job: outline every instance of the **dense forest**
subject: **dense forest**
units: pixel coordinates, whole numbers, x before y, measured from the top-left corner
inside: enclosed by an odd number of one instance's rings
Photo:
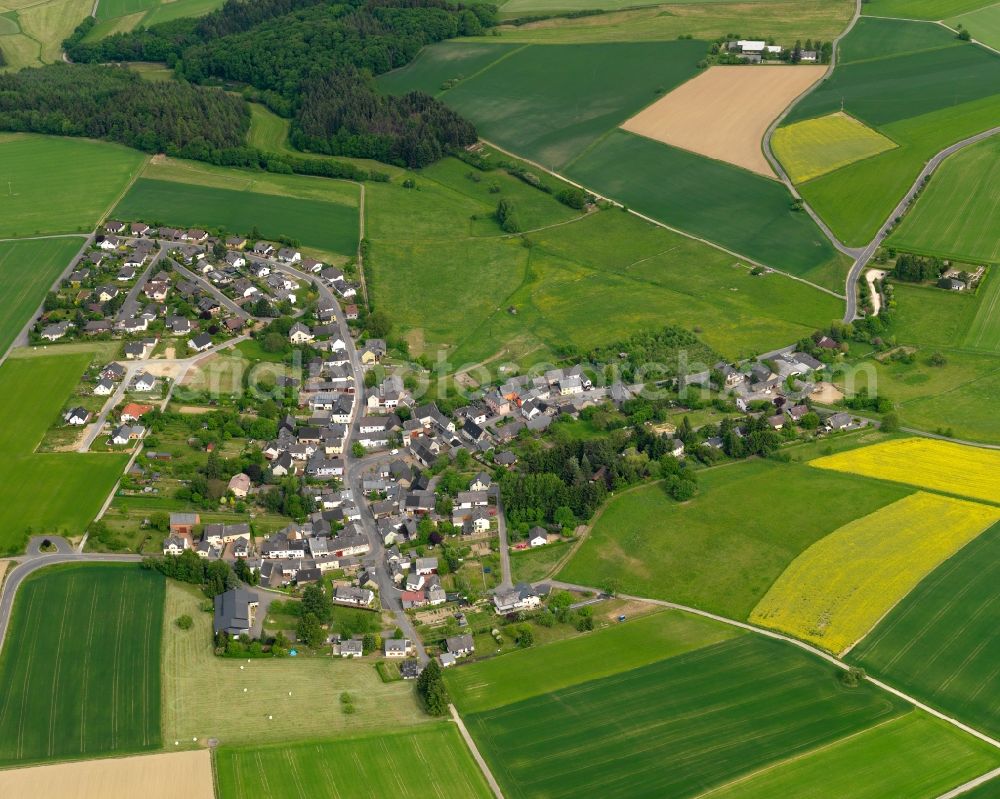
[[[310,0],[230,0],[220,9],[201,19],[182,19],[85,44],[79,32],[64,42],[69,56],[74,62],[163,61],[174,67],[178,76],[194,83],[251,86],[248,95],[293,120],[291,138],[297,147],[326,154],[368,157],[414,167],[430,164],[451,148],[470,144],[476,140],[475,127],[426,94],[412,93],[400,98],[380,95],[371,77],[409,63],[425,45],[460,35],[478,35],[495,22],[496,9],[489,5],[460,6],[437,0],[358,0],[335,4]]]
[[[214,153],[243,146],[250,125],[247,105],[239,98],[217,91],[210,91],[179,82],[149,82],[128,69],[93,66],[54,65],[0,76],[0,129],[107,139],[149,152],[159,152],[206,160]]]

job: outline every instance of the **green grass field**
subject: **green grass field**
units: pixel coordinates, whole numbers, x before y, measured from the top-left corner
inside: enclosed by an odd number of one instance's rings
[[[994,735],[1000,734],[1000,639],[994,634],[1000,609],[996,588],[1000,575],[1000,525],[995,525],[924,579],[850,654],[849,659],[862,665],[870,672],[977,728]]]
[[[260,193],[250,190],[243,191],[142,177],[138,180],[112,212],[118,217],[186,227],[198,225],[247,235],[255,226],[264,237],[286,236],[298,241],[302,246],[327,253],[349,256],[356,252],[358,237],[358,213],[356,205]]]
[[[365,269],[373,302],[389,310],[416,355],[445,346],[453,364],[475,363],[505,350],[505,357],[516,361],[530,355],[535,363],[567,343],[586,349],[661,324],[664,318],[703,332],[704,339],[719,352],[733,356],[764,351],[800,337],[841,314],[837,299],[779,275],[754,277],[730,255],[613,209],[581,217],[549,196],[496,169],[483,174],[449,158],[413,176],[418,188],[407,191],[398,182],[369,184],[367,191],[367,235],[372,245]],[[533,246],[528,250],[516,239],[505,239],[492,216],[499,195],[513,201]],[[443,280],[450,291],[439,291]],[[492,183],[501,191],[491,194]]]
[[[456,707],[464,714],[490,710],[628,671],[741,635],[742,630],[678,611],[665,610],[589,634],[460,666],[446,671],[446,680]],[[532,674],[531,680],[523,679],[524,674]],[[615,651],[615,657],[608,657],[608,651]]]
[[[144,154],[117,145],[83,139],[50,137],[24,134],[0,134],[0,238],[71,232],[89,232],[114,203],[144,162]]]
[[[786,121],[786,125],[843,109],[900,145],[894,149],[837,170],[801,185],[801,193],[846,244],[861,245],[868,242],[915,179],[927,160],[946,146],[994,125],[1000,109],[1000,58],[977,46],[956,44],[955,35],[938,26],[894,20],[863,19],[841,45],[850,58],[832,76],[794,108]],[[899,41],[906,51],[900,54],[886,53],[885,42]],[[853,197],[850,203],[842,202],[845,196]]]
[[[477,124],[480,136],[549,168],[561,169],[616,126],[672,88],[695,75],[697,62],[704,54],[706,45],[698,40],[657,43],[570,45],[556,47],[530,46],[506,52],[490,49],[496,60],[487,68],[478,61],[479,71],[440,96],[449,105]],[[440,76],[439,57],[425,56],[393,74],[392,85],[395,92],[427,86],[426,68],[432,81]],[[466,44],[442,43],[434,48],[468,48]]]
[[[859,799],[893,799],[904,796],[908,799],[933,799],[995,767],[1000,760],[995,749],[932,716],[916,710],[809,753],[768,767],[720,788],[701,795],[705,799],[770,799],[781,796],[814,799],[837,796]]]
[[[901,249],[977,263],[983,261],[1000,263],[1000,219],[996,210],[1000,204],[1000,139],[994,137],[971,146],[949,157],[934,175],[916,203],[890,237],[890,243]]]
[[[267,796],[276,799],[297,799],[303,796],[334,799],[345,796],[376,799],[390,795],[407,799],[431,796],[447,799],[487,799],[492,796],[484,778],[455,725],[444,722],[415,731],[387,732],[365,737],[264,746],[222,747],[215,753],[219,799],[241,799],[248,796]]]
[[[864,6],[864,13],[877,16],[884,16],[930,20],[940,20],[953,15],[974,10],[992,4],[994,0],[872,0]]]
[[[0,416],[5,422],[0,428],[0,450],[5,456],[0,462],[0,552],[20,552],[30,531],[80,535],[95,516],[123,470],[128,456],[115,454],[33,453],[46,431],[55,422],[91,358],[89,353],[68,355],[55,355],[38,358],[9,358],[0,368]]]
[[[963,345],[972,350],[1000,353],[1000,267],[993,267],[989,271],[984,281],[977,291],[978,308],[964,336]]]
[[[33,574],[20,587],[0,663],[0,679],[5,687],[0,703],[0,763],[7,765],[155,749],[160,747],[160,639],[165,579],[135,565],[101,565],[60,566]]]
[[[919,52],[947,47],[958,47],[962,44],[955,36],[939,26],[931,24],[906,22],[898,20],[875,19],[862,17],[840,45],[838,63],[842,65],[881,60]]]
[[[100,0],[97,6],[97,19],[101,20],[114,18],[138,13],[147,11],[158,3],[158,0]]]
[[[780,43],[793,44],[797,39],[818,38],[830,41],[844,30],[854,10],[852,0],[769,0],[765,2],[691,2],[643,7],[644,2],[629,3],[626,10],[578,18],[557,18],[516,27],[508,26],[500,28],[503,41],[533,43],[586,43],[603,42],[670,41],[687,34],[704,41],[719,39],[733,32],[742,32],[748,36],[773,37]],[[614,6],[601,2],[587,5],[607,9],[618,6],[620,0],[611,0]],[[501,16],[513,16],[506,6],[501,9]],[[580,0],[554,0],[563,4]]]
[[[61,60],[61,43],[91,11],[93,3],[87,0],[6,0],[0,7],[0,46],[6,61],[6,68],[11,70],[53,63]]]
[[[500,4],[501,15],[508,18],[533,15],[565,13],[584,10],[591,10],[594,6],[594,0],[507,0]],[[611,11],[646,6],[659,5],[658,0],[600,0],[600,8],[605,11]],[[684,5],[688,3],[698,4],[703,3],[709,4],[726,2],[726,0],[675,0],[674,5]],[[756,0],[761,3],[767,0]]]
[[[622,592],[678,602],[743,620],[794,558],[816,541],[840,527],[905,496],[910,490],[866,479],[828,480],[829,472],[817,480],[817,470],[799,464],[753,461],[716,468],[699,473],[700,495],[681,505],[669,498],[658,483],[618,495],[606,505],[585,542],[556,577],[561,580],[586,585],[602,585],[609,577],[619,580]]]
[[[807,214],[790,210],[791,196],[782,184],[733,166],[616,129],[566,170],[569,177],[646,215],[758,261],[838,291],[842,291],[846,265]]]
[[[746,635],[619,674],[466,717],[466,722],[505,793],[511,799],[526,797],[575,797],[585,792],[606,797],[691,797],[774,762],[801,754],[902,714],[907,708],[901,700],[865,684],[852,691],[842,688],[829,665],[789,645],[754,635]]]
[[[1000,7],[995,2],[979,10],[949,18],[945,23],[953,28],[964,27],[970,32],[973,38],[994,48],[1000,48]]]
[[[863,159],[869,158],[896,146],[892,141],[848,115],[837,112],[830,115],[800,122],[777,130],[772,139],[773,150],[793,181],[797,183],[804,182]]]
[[[415,90],[423,91],[433,96],[443,95],[446,82],[473,78],[502,57],[509,57],[523,45],[475,40],[466,42],[446,41],[423,49],[414,61],[408,65],[380,76],[377,80],[380,89],[391,94],[401,94]]]
[[[342,736],[362,736],[391,729],[416,728],[431,721],[417,703],[411,682],[382,683],[372,662],[346,661],[323,654],[314,656],[302,655],[293,659],[255,659],[249,664],[238,659],[216,657],[211,647],[212,614],[204,612],[204,595],[196,587],[168,581],[163,625],[163,736],[167,741],[215,737],[229,745],[240,746],[290,742]],[[183,614],[191,615],[195,623],[189,631],[181,631],[173,621]],[[340,694],[350,693],[356,713],[346,715],[341,709]]]
[[[25,324],[41,303],[52,284],[68,265],[83,244],[83,238],[72,237],[57,239],[41,239],[0,242],[0,274],[4,287],[0,300],[0,354],[5,352]]]

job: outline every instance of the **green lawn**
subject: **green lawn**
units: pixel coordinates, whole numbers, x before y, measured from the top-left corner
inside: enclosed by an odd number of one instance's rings
[[[446,671],[446,680],[454,702],[464,715],[493,709],[624,672],[742,635],[739,629],[678,611],[666,610],[615,625],[597,632],[519,651],[470,664],[463,664]]]
[[[526,581],[534,583],[545,578],[559,560],[566,555],[571,544],[565,543],[554,543],[539,547],[511,552],[511,565],[514,582]]]
[[[513,51],[441,95],[442,100],[475,123],[482,137],[550,168],[561,169],[615,127],[671,89],[695,75],[697,61],[704,56],[707,45],[697,40],[656,43],[567,45],[557,47],[529,46]],[[426,86],[423,70],[428,69],[435,80],[439,74],[438,60],[426,56],[394,74],[393,86],[396,91]],[[443,43],[436,48],[468,48],[468,44]]]
[[[673,601],[743,620],[793,559],[813,543],[838,528],[910,493],[909,489],[843,474],[847,479],[828,480],[829,473],[793,463],[750,461],[699,472],[700,495],[681,505],[667,497],[660,484],[648,485],[615,497],[605,507],[586,540],[556,577],[567,582],[599,586],[611,578],[619,580],[622,592]]]
[[[49,568],[28,577],[19,589],[0,664],[0,679],[5,687],[0,703],[0,763],[7,766],[41,760],[64,759],[156,749],[161,745],[160,716],[160,639],[165,581],[158,573],[142,570],[136,565],[78,565]]]
[[[781,796],[802,799],[824,799],[833,795],[855,799],[932,799],[998,766],[1000,755],[995,748],[934,717],[919,711],[914,711],[897,718],[803,755],[764,769],[729,785],[702,795],[706,799],[770,799]]]
[[[847,266],[807,214],[790,210],[791,196],[782,184],[739,168],[616,129],[567,169],[568,176],[646,215],[758,261],[841,292]]]
[[[967,29],[976,40],[984,43],[994,48],[1000,48],[1000,7],[994,2],[982,9],[950,18],[945,23],[956,29],[961,26]]]
[[[941,166],[914,206],[891,236],[889,242],[901,249],[977,263],[985,261],[1000,263],[1000,217],[997,210],[1000,205],[1000,139],[994,137],[971,146],[949,157]]]
[[[871,0],[863,7],[863,13],[878,16],[888,16],[906,18],[930,20],[940,20],[953,15],[969,11],[993,4],[993,0]]]
[[[119,454],[33,453],[52,423],[57,422],[66,402],[91,358],[89,353],[69,355],[54,355],[37,358],[9,358],[0,368],[0,416],[5,422],[0,428],[0,450],[5,456],[0,462],[0,552],[22,551],[29,533],[53,532],[79,536],[95,516],[123,470],[128,456]]]
[[[0,298],[0,356],[5,352],[21,329],[41,303],[57,277],[64,271],[83,243],[83,238],[72,237],[56,239],[42,239],[0,242],[0,275],[4,288]]]
[[[264,237],[286,236],[296,240],[303,246],[324,252],[349,256],[355,253],[358,236],[358,214],[356,205],[238,190],[142,177],[138,179],[113,212],[119,218],[147,220],[151,223],[174,225],[183,227],[200,225],[209,228],[219,228],[232,233],[248,234],[255,226]]]
[[[599,15],[574,18],[562,17],[516,27],[506,26],[499,28],[504,42],[565,43],[671,41],[685,34],[704,41],[712,41],[737,31],[753,38],[775,38],[778,43],[791,45],[798,39],[818,38],[829,41],[842,33],[855,9],[852,0],[770,0],[763,2],[685,2],[647,7],[642,1],[627,3],[628,8]],[[611,0],[611,4],[604,2],[586,4],[606,9],[620,7],[620,0]],[[501,9],[501,16],[511,16],[508,5]],[[579,0],[553,0],[560,3],[579,2]]]
[[[267,796],[273,799],[297,799],[301,797],[338,799],[344,796],[377,799],[390,795],[410,799],[432,796],[442,799],[487,799],[492,796],[484,778],[455,725],[448,721],[405,732],[385,732],[364,737],[263,746],[223,747],[217,750],[215,762],[219,799],[241,799],[248,796]]]
[[[996,588],[1000,575],[1000,527],[999,523],[972,542],[928,576],[851,652],[850,659],[894,685],[994,736],[1000,733],[1000,640],[995,633],[1000,611]]]
[[[608,677],[465,717],[468,726],[508,799],[576,797],[584,793],[606,797],[691,797],[772,763],[815,749],[905,713],[907,706],[898,699],[865,683],[853,690],[842,688],[830,665],[789,645],[754,635],[743,636]],[[517,681],[533,680],[534,674],[520,672]],[[608,652],[609,661],[619,654]]]
[[[141,166],[145,155],[119,145],[76,138],[64,138],[22,134],[0,134],[0,237],[19,237],[44,234],[90,231],[109,209]]]

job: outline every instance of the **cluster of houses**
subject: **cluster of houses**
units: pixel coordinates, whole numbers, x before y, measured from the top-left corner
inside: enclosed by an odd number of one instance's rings
[[[196,528],[201,524],[200,515],[196,513],[184,512],[173,512],[169,518],[169,534],[163,543],[162,550],[164,555],[181,555],[187,550],[192,550],[200,557],[207,559],[225,559],[232,562],[239,558],[250,559],[252,551],[253,538],[249,524],[245,523],[228,524],[212,523],[203,525],[200,539],[196,544],[194,540]]]
[[[725,48],[731,53],[736,54],[749,63],[759,63],[763,60],[776,60],[789,48],[784,48],[778,45],[772,45],[763,40],[752,40],[741,39],[728,41]],[[815,64],[819,62],[820,58],[819,52],[815,50],[799,50],[799,63]]]

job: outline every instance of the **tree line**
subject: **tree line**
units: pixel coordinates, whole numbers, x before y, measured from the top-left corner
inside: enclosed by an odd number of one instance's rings
[[[299,148],[326,154],[373,158],[410,167],[428,165],[454,147],[463,147],[477,140],[474,127],[435,99],[417,91],[398,97],[379,94],[372,77],[409,63],[424,45],[461,35],[480,35],[497,20],[495,7],[454,5],[440,0],[355,0],[336,4],[311,0],[268,0],[252,4],[244,0],[230,0],[223,7],[201,19],[180,19],[91,42],[83,42],[85,34],[71,36],[64,44],[70,58],[76,62],[141,61],[166,61],[182,79],[201,84],[235,84],[251,87],[247,95],[268,105],[275,113],[292,118],[290,141]]]

